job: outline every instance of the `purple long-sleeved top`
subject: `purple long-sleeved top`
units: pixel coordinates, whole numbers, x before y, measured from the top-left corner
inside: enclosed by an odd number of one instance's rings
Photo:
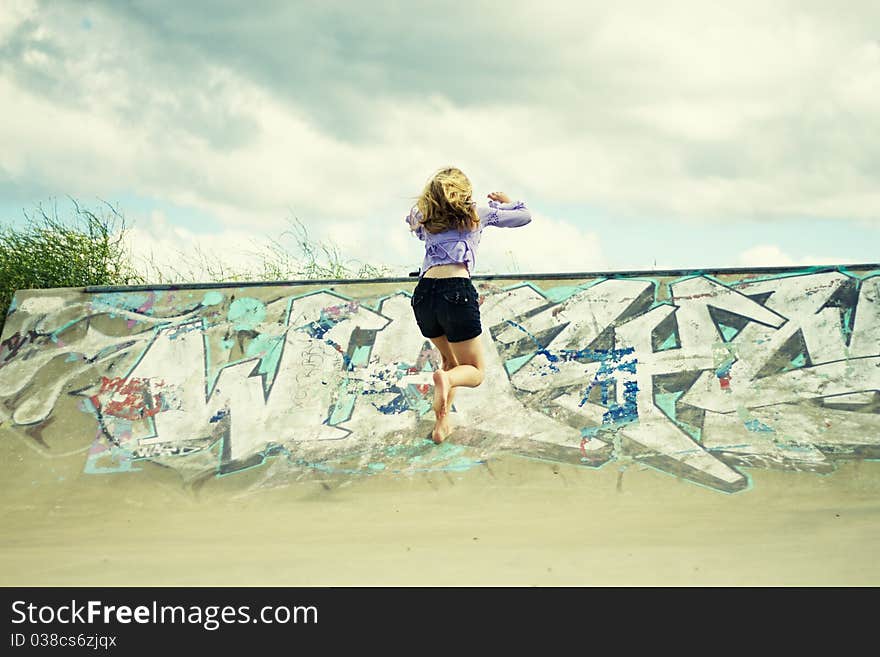
[[[476,207],[480,222],[478,229],[471,231],[453,229],[434,234],[427,231],[418,222],[423,218],[420,212],[415,206],[405,219],[411,231],[421,240],[426,242],[426,253],[419,275],[420,279],[432,266],[444,264],[464,263],[472,274],[475,263],[475,254],[480,242],[482,231],[486,226],[511,227],[523,226],[531,221],[531,214],[523,202],[501,203],[489,200],[489,207]]]

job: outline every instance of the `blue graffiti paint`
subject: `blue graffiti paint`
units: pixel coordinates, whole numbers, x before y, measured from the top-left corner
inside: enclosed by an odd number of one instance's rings
[[[315,339],[324,339],[324,335],[335,326],[341,322],[349,318],[351,312],[355,309],[350,302],[343,311],[329,312],[328,314],[327,309],[322,309],[320,313],[319,319],[297,328],[297,330],[302,330]],[[335,344],[330,341],[328,343]]]
[[[410,409],[405,394],[399,394],[387,403],[380,406],[375,404],[372,405],[385,415],[402,413]]]
[[[636,372],[637,359],[618,364],[614,364],[614,361],[603,361],[596,375],[609,374],[619,371],[635,374]]]
[[[728,359],[720,366],[716,369],[715,374],[719,379],[724,378],[728,376],[733,365],[736,359]]]
[[[556,352],[563,361],[572,361],[603,362],[609,361],[614,362],[618,362],[625,356],[633,354],[636,350],[632,347],[623,347],[625,348],[607,350],[603,349],[591,349],[587,348],[574,350],[570,349],[561,349]]]
[[[298,330],[303,330],[311,337],[317,339],[323,339],[324,334],[332,328],[334,324],[330,322],[323,322],[319,321],[314,321],[302,327],[298,327]]]
[[[586,388],[578,405],[583,406],[588,400],[591,391],[596,384],[600,385],[602,397],[602,404],[607,406],[609,402],[611,384],[617,382],[618,377],[613,375],[617,372],[635,374],[638,360],[634,358],[620,362],[623,358],[634,353],[634,348],[629,347],[620,349],[604,350],[580,350],[568,353],[577,356],[581,355],[600,359],[601,364],[594,378]],[[631,381],[627,381],[624,385],[624,396],[625,402],[624,406],[613,405],[605,415],[613,421],[628,421],[631,416],[637,417],[637,412],[630,408],[630,401],[628,395],[632,395],[632,402],[635,403],[635,395],[638,391],[637,385]]]
[[[616,404],[605,413],[603,415],[603,424],[623,424],[633,422],[638,419],[637,396],[639,389],[637,383],[633,381],[628,381],[624,383],[624,405],[618,405]]]
[[[554,364],[561,359],[546,349],[542,348],[537,351],[535,355],[540,355],[545,357],[548,361],[549,367],[552,372],[560,372],[559,368]]]
[[[224,418],[228,416],[228,409],[220,409],[214,416],[210,418],[209,422],[213,423],[218,422]]]
[[[607,350],[599,349],[562,349],[553,351],[543,348],[536,350],[535,355],[543,355],[550,364],[551,370],[560,371],[552,363],[577,361],[596,362],[602,362],[603,371],[610,371],[608,363],[619,363],[623,357],[634,353],[635,349],[631,347]],[[625,362],[626,371],[634,371],[636,360]],[[624,366],[615,366],[614,369],[619,369]]]

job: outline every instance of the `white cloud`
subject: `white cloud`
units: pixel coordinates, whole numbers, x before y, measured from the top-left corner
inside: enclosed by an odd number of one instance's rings
[[[321,237],[336,240],[351,257],[394,264],[419,261],[398,229],[401,217],[432,171],[448,163],[460,165],[471,176],[478,198],[497,188],[523,198],[536,210],[542,203],[600,208],[608,216],[731,222],[741,218],[822,217],[880,224],[880,46],[874,28],[880,9],[868,2],[837,13],[814,3],[744,3],[730,9],[701,3],[574,3],[549,10],[529,2],[512,4],[480,47],[459,50],[451,68],[441,60],[420,60],[418,71],[406,55],[360,62],[371,74],[369,85],[335,78],[311,87],[296,77],[260,78],[262,59],[237,67],[236,60],[273,51],[243,52],[259,39],[260,21],[240,27],[248,38],[233,42],[242,52],[213,59],[187,42],[201,36],[198,12],[167,19],[178,31],[154,31],[125,14],[93,5],[88,12],[96,27],[80,30],[81,11],[54,8],[34,14],[31,3],[19,2],[0,19],[0,39],[11,39],[28,18],[39,23],[0,70],[0,174],[13,184],[29,181],[59,194],[114,199],[127,194],[197,209],[218,221],[217,250],[281,229],[292,211]],[[606,266],[596,236],[547,218],[553,238],[533,227],[503,233],[487,233],[484,260],[498,270],[514,267],[535,272],[562,266],[580,270]],[[363,110],[357,140],[315,118],[309,95],[338,86],[338,94]],[[445,85],[465,74],[479,80],[503,80],[504,96],[474,87],[471,100],[463,101]],[[365,56],[383,40],[384,20],[373,20],[346,45]],[[399,78],[435,81],[432,93],[402,91],[392,84]],[[347,63],[338,35],[325,35],[323,55]],[[754,253],[743,258],[781,258],[786,254]],[[418,23],[406,42],[418,43]],[[333,118],[338,108],[328,103],[324,113]],[[474,6],[474,13],[491,10],[491,4]],[[220,20],[218,29],[239,29]]]
[[[548,273],[598,271],[607,269],[607,263],[602,253],[599,239],[596,234],[583,231],[564,221],[550,218],[534,212],[532,222],[524,226],[513,228],[488,227],[484,230],[476,259],[476,273]]]
[[[851,258],[839,254],[823,256],[806,255],[800,258],[794,258],[784,252],[780,247],[770,244],[761,244],[750,248],[739,254],[738,259],[739,266],[748,267],[766,267],[773,266],[777,267],[792,266],[859,264]]]
[[[0,43],[2,43],[23,21],[34,17],[36,13],[36,3],[32,0],[4,0],[3,11],[0,11]]]
[[[206,282],[225,277],[220,273],[251,272],[259,269],[260,260],[257,254],[260,246],[248,232],[239,230],[227,230],[214,234],[198,234],[170,223],[164,212],[154,211],[148,216],[134,215],[128,218],[133,220],[126,233],[126,244],[136,268],[152,283],[176,281]],[[160,280],[159,273],[165,278]]]
[[[756,245],[739,254],[738,259],[739,265],[747,267],[782,266],[791,266],[797,264],[793,259],[782,251],[779,247],[772,245]]]
[[[314,251],[316,264],[327,266],[331,260],[346,267],[353,278],[362,264],[390,267],[389,275],[405,276],[418,266],[401,264],[407,258],[388,259],[382,248],[383,242],[368,234],[364,227],[354,222],[337,222],[301,233],[300,228],[290,223],[284,230],[265,233],[234,228],[212,233],[198,233],[173,224],[163,211],[152,211],[149,215],[131,214],[126,217],[128,225],[125,240],[134,265],[151,283],[178,281],[203,282],[222,280],[260,280],[268,278],[298,278],[297,270],[311,259],[301,249],[297,239],[304,238]],[[283,268],[279,274],[273,265]],[[406,237],[389,234],[389,238]],[[411,256],[415,251],[404,249]]]

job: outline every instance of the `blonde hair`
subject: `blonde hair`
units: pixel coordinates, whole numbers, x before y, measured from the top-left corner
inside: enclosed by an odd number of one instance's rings
[[[452,229],[472,231],[478,227],[480,221],[476,211],[476,205],[472,200],[472,187],[470,181],[461,170],[455,167],[447,167],[438,171],[427,183],[417,201],[417,207],[422,216],[421,223],[427,231],[433,234]]]

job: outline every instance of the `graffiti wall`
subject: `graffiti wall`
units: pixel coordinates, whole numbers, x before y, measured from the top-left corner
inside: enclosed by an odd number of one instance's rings
[[[440,366],[440,354],[418,332],[409,302],[415,281],[103,291],[70,290],[20,291],[13,301],[0,342],[0,409],[4,440],[25,440],[44,456],[81,450],[86,474],[137,473],[146,460],[176,469],[185,479],[231,475],[258,466],[268,473],[321,471],[353,476],[471,468],[502,452],[587,466],[643,464],[720,491],[735,492],[749,488],[749,468],[783,468],[827,473],[841,460],[880,457],[880,266],[782,271],[599,276],[587,279],[478,279],[487,372],[479,389],[458,389],[451,415],[454,433],[446,444],[435,447],[427,438],[433,424],[431,372]]]

